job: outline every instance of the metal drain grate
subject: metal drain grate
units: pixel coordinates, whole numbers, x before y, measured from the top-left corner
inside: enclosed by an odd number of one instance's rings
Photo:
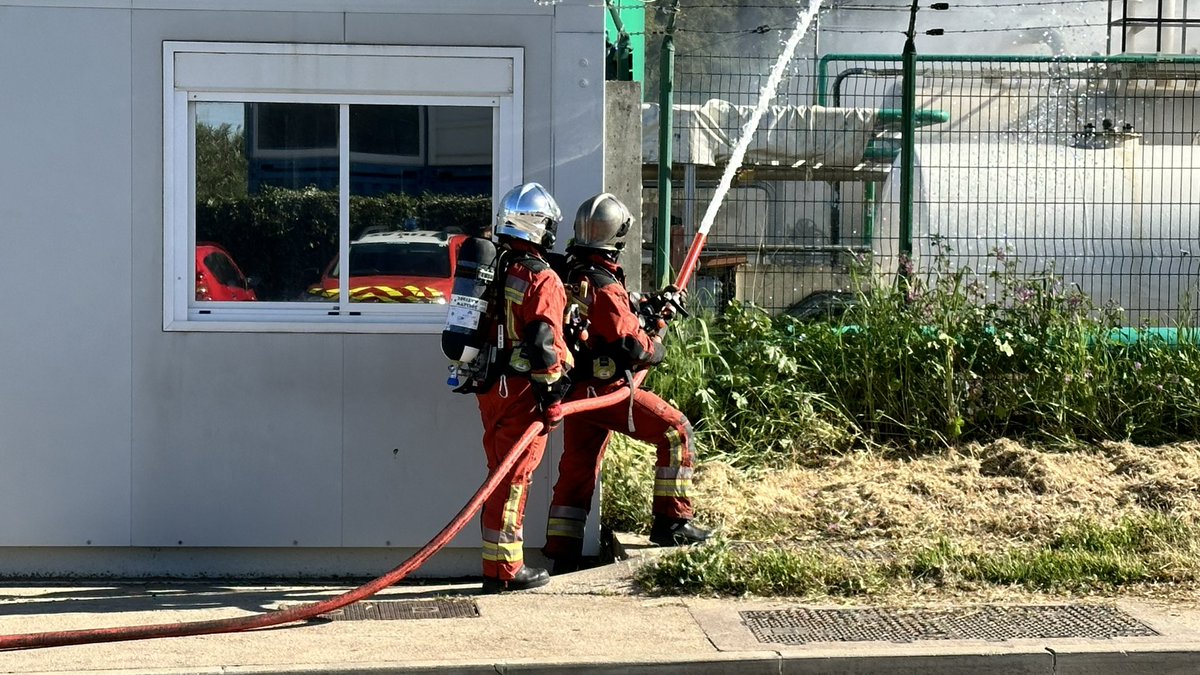
[[[443,599],[362,601],[320,616],[327,619],[338,621],[424,619],[479,618],[479,612],[474,600],[467,598],[447,598]]]
[[[1023,606],[1011,607],[989,606],[966,609],[932,610],[896,610],[880,608],[846,609],[808,609],[749,611],[740,612],[742,620],[759,642],[789,645],[799,645],[814,642],[851,642],[866,641],[909,642],[925,640],[978,640],[999,641],[1017,639],[1083,638],[1098,639],[1158,636],[1158,632],[1116,608],[1099,606],[1064,605],[1060,606]]]

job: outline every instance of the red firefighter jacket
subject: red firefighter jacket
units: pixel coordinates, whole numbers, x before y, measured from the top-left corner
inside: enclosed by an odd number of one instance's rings
[[[563,326],[566,303],[566,294],[561,280],[541,256],[537,248],[516,240],[508,245],[513,250],[504,254],[511,257],[503,282],[503,337],[502,354],[508,355],[507,365],[510,370],[527,376],[536,383],[549,386],[561,379],[573,365],[573,357],[563,338]]]
[[[568,275],[568,282],[574,291],[572,300],[580,306],[580,312],[587,321],[587,336],[582,346],[576,372],[572,376],[572,380],[577,382],[590,377],[602,380],[612,380],[630,370],[635,370],[662,362],[665,352],[662,343],[646,332],[632,308],[629,295],[624,283],[624,272],[618,264],[599,255],[586,255],[575,259]]]

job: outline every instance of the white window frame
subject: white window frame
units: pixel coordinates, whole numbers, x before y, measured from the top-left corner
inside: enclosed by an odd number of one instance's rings
[[[334,103],[340,105],[340,148],[348,148],[349,104],[373,104],[492,107],[493,114],[492,155],[492,198],[494,203],[507,187],[523,182],[523,49],[517,48],[448,47],[189,42],[163,42],[163,158],[164,162],[163,247],[163,330],[174,331],[386,333],[437,333],[444,327],[445,305],[314,302],[195,302],[195,195],[194,156],[195,103],[202,102]],[[349,152],[343,152],[339,164],[339,254],[342,261],[349,258]],[[346,287],[338,297],[349,297]]]

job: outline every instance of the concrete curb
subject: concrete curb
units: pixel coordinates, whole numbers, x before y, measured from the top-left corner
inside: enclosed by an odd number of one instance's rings
[[[377,675],[386,673],[400,675],[548,675],[559,673],[586,675],[662,675],[680,673],[691,675],[813,675],[834,673],[856,675],[1094,675],[1110,673],[1125,675],[1193,675],[1200,670],[1200,651],[1196,650],[1083,652],[1044,651],[1026,652],[991,652],[927,655],[814,656],[784,655],[773,652],[746,652],[712,655],[693,660],[583,662],[548,660],[461,662],[400,662],[351,665],[334,663],[297,666],[237,666],[173,669],[135,670],[145,675]],[[134,670],[89,671],[89,675],[130,675]]]

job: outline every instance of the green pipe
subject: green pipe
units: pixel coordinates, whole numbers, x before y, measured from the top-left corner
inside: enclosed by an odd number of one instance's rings
[[[1130,327],[1112,328],[1108,334],[1108,340],[1112,343],[1131,345],[1141,341],[1159,342],[1171,345],[1200,342],[1200,332],[1197,328],[1157,327],[1134,328]]]
[[[1200,328],[1190,327],[1181,328],[1175,327],[1145,327],[1141,328],[1122,327],[1109,329],[1106,333],[1101,333],[1103,341],[1111,345],[1131,346],[1143,342],[1173,346],[1188,344],[1200,344]],[[863,328],[856,324],[833,326],[834,331],[840,334],[859,334],[865,332]],[[941,330],[932,326],[922,326],[918,329],[922,335],[932,338],[936,337]],[[1095,345],[1098,341],[1096,334],[1088,334],[1083,337],[1088,345]],[[995,334],[996,330],[991,327],[985,327],[984,332],[989,335]]]
[[[950,120],[950,113],[942,110],[921,108],[914,110],[911,116],[913,123],[917,126],[926,126],[945,123]],[[885,126],[897,123],[903,124],[906,117],[904,111],[890,108],[876,109],[876,121]]]
[[[1151,63],[1200,63],[1200,55],[1183,55],[1167,56],[1155,54],[1107,56],[1047,56],[1025,55],[994,55],[990,56],[950,54],[916,55],[916,61],[921,62],[990,63],[1092,63],[1097,64],[1120,63],[1146,64]],[[893,62],[902,61],[903,55],[870,53],[833,53],[820,57],[817,76],[818,104],[824,105],[827,98],[829,64],[835,61],[882,61]]]
[[[863,226],[862,245],[866,247],[872,246],[874,233],[874,203],[876,196],[876,185],[871,182],[865,182],[863,194]],[[840,241],[840,227],[841,191],[839,182],[833,182],[831,188],[833,193],[831,211],[831,243],[837,245]],[[917,109],[911,117],[917,126],[945,123],[951,118],[948,112],[934,109]],[[865,158],[892,162],[900,153],[900,149],[892,147],[879,147],[869,144],[864,153]],[[876,114],[877,122],[886,126],[902,124],[905,117],[902,110],[892,109],[877,109]],[[862,69],[850,69],[839,74],[833,85],[833,106],[840,107],[839,82],[847,72],[862,71],[863,76],[869,73]],[[818,91],[818,98],[824,101],[824,91]]]
[[[633,53],[630,36],[625,29],[618,7],[610,0],[606,0],[605,4],[607,8],[617,35],[616,39],[610,42],[609,65],[612,71],[608,78],[615,81],[633,81]]]
[[[625,34],[624,26],[618,9],[611,0],[606,0],[605,4],[608,10],[618,35]]]
[[[863,225],[862,240],[862,244],[867,247],[873,246],[874,228],[874,204],[876,197],[876,184],[873,182],[865,182],[863,185],[863,215],[862,219]]]
[[[873,244],[875,184],[867,181],[863,188],[863,228],[862,245],[868,248]],[[841,225],[841,182],[831,182],[830,243],[836,246],[840,243]],[[851,74],[865,76],[896,75],[896,70],[876,71],[860,68],[851,68],[842,71],[835,79],[832,87],[833,107],[841,107],[840,86],[845,77]],[[888,146],[876,146],[873,142],[864,150],[864,158],[892,163],[899,154],[899,148]],[[922,126],[948,122],[950,117],[948,112],[929,109],[919,109],[914,114],[915,124]],[[903,111],[895,109],[880,109],[876,111],[876,121],[884,126],[897,125],[903,120]],[[824,91],[818,91],[818,98],[823,101]]]
[[[675,50],[673,39],[678,0],[673,0],[666,26],[660,51],[659,139],[658,192],[658,221],[654,236],[653,269],[656,288],[662,288],[670,284],[670,253],[673,146],[673,81]]]

